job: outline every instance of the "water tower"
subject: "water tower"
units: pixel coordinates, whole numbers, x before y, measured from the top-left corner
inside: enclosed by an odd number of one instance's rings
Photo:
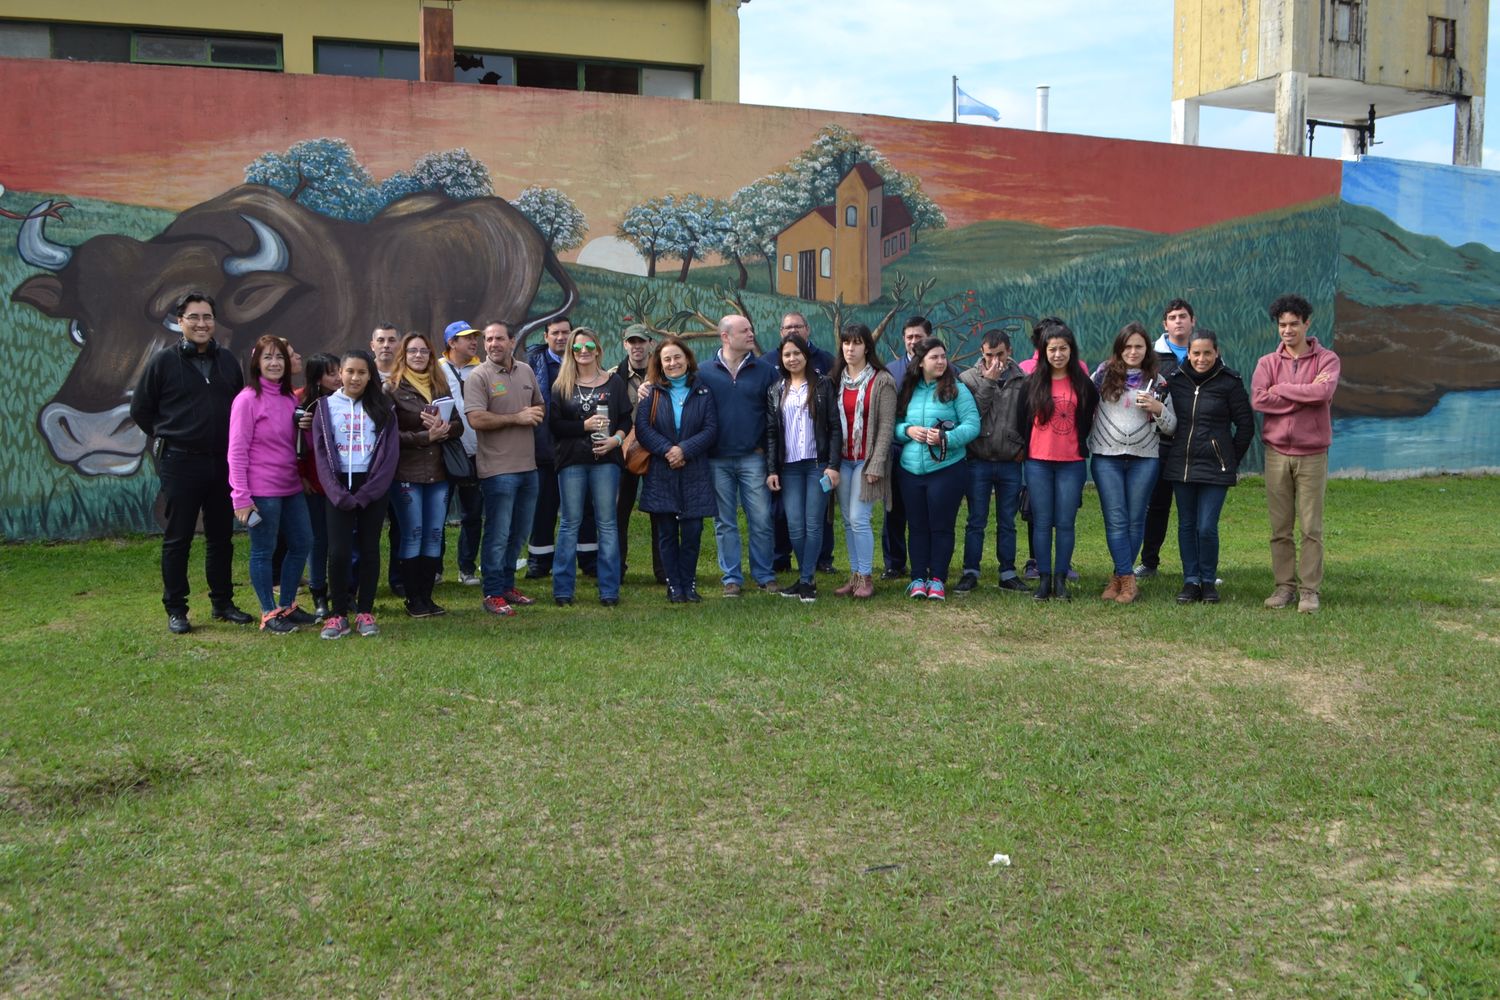
[[[1312,130],[1342,131],[1345,155],[1361,153],[1377,119],[1448,104],[1455,106],[1453,164],[1481,166],[1489,0],[1174,0],[1173,142],[1197,144],[1200,105],[1275,113],[1276,153],[1303,154]]]

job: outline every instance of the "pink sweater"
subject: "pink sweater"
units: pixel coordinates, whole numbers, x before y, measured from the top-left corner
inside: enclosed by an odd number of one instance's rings
[[[1284,345],[1259,359],[1252,381],[1252,408],[1264,415],[1262,439],[1266,446],[1286,455],[1314,455],[1328,450],[1331,443],[1331,401],[1338,386],[1342,363],[1334,352],[1319,345],[1315,338],[1307,338],[1311,349],[1300,357],[1293,357]],[[1322,382],[1315,381],[1320,375],[1326,376]]]
[[[261,378],[262,390],[258,396],[251,387],[243,388],[233,401],[230,413],[228,460],[232,504],[235,509],[251,506],[253,496],[274,497],[291,496],[302,492],[302,485],[296,465],[293,416],[297,403],[293,396],[280,394],[280,385]]]

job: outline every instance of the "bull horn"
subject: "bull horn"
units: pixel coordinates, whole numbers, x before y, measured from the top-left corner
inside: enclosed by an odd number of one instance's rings
[[[73,251],[72,247],[50,241],[44,231],[46,216],[52,211],[54,203],[49,200],[36,205],[27,215],[21,226],[17,241],[19,256],[30,266],[51,271],[60,271],[70,262]]]
[[[229,276],[240,276],[254,272],[281,272],[287,270],[289,263],[289,252],[282,238],[266,224],[248,215],[240,215],[256,234],[257,245],[250,255],[226,258],[222,267]]]

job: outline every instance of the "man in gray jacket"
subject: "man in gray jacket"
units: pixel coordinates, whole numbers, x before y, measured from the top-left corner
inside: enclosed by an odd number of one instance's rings
[[[991,329],[983,335],[980,363],[959,375],[972,394],[981,416],[981,432],[967,447],[967,512],[962,575],[955,589],[958,594],[972,591],[979,584],[981,558],[992,494],[997,500],[997,554],[1000,570],[999,586],[1002,591],[1023,593],[1030,591],[1016,572],[1017,533],[1015,526],[1023,483],[1022,466],[1026,444],[1016,428],[1018,411],[1027,380],[1011,356],[1011,341],[1006,330]]]

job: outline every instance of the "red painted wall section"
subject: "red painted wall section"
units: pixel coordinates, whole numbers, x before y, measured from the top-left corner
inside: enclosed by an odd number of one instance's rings
[[[723,197],[787,162],[826,124],[843,125],[883,152],[899,170],[916,173],[955,227],[990,219],[1022,220],[1057,227],[1108,225],[1171,233],[1338,194],[1342,167],[1334,161],[803,110],[510,88],[198,69],[0,59],[0,183],[13,190],[48,191],[181,210],[243,181],[243,167],[261,153],[310,138],[335,135],[348,141],[378,181],[427,151],[465,146],[490,168],[497,193],[510,198],[527,185],[541,183],[566,189],[590,219],[611,225],[643,195],[675,190]]]

